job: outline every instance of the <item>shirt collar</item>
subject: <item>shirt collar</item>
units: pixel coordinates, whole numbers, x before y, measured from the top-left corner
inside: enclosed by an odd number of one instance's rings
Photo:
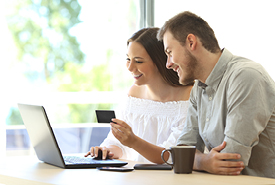
[[[228,50],[224,48],[220,57],[218,61],[210,74],[206,80],[206,82],[205,83],[199,82],[198,85],[204,89],[209,86],[209,87],[213,87],[211,88],[216,91],[218,87],[227,68],[227,64],[232,60],[233,56]]]

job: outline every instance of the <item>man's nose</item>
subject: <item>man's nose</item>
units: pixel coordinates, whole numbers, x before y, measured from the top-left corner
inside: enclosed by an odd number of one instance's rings
[[[173,63],[171,59],[169,58],[171,57],[167,57],[166,68],[168,69],[172,69]]]

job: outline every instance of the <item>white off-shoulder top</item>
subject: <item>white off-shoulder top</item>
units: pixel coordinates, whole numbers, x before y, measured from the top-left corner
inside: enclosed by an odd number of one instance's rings
[[[179,101],[161,102],[144,99],[137,98],[128,96],[125,101],[120,108],[116,117],[122,120],[132,127],[134,134],[150,143],[166,148],[176,145],[176,142],[183,128],[186,118],[189,101]],[[111,131],[110,131],[107,137],[100,146],[116,145],[122,149],[123,153],[122,159],[125,159],[143,162],[149,162],[149,161],[133,149],[125,146],[120,143],[113,135]]]

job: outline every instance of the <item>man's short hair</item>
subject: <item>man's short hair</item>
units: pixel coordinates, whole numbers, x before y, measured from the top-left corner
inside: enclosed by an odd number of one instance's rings
[[[164,34],[168,31],[170,31],[176,40],[180,42],[183,46],[185,44],[187,36],[190,34],[192,34],[199,38],[202,43],[203,47],[212,53],[216,53],[220,51],[220,48],[217,40],[215,36],[214,32],[207,22],[205,21],[200,17],[188,11],[187,11],[180,13],[173,17],[167,21],[165,23],[159,31],[157,36],[158,40],[162,41],[163,39]]]

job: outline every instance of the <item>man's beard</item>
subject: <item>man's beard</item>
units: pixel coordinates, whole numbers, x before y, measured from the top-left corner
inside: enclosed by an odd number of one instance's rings
[[[187,50],[185,50],[186,54],[185,55],[188,61],[188,62],[187,66],[185,70],[186,74],[185,72],[184,78],[179,77],[179,83],[183,85],[188,85],[193,84],[195,79],[196,79],[195,76],[195,71],[197,70],[198,64],[197,59]]]

